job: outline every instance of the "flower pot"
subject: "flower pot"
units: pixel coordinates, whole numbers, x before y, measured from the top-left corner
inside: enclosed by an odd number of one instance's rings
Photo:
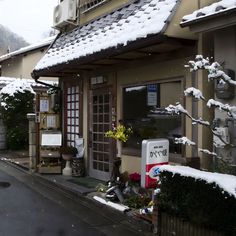
[[[62,158],[66,161],[68,161],[72,160],[72,159],[74,155],[72,154],[62,154]]]
[[[66,161],[66,165],[64,169],[62,171],[63,175],[70,176],[72,175],[72,172],[71,163],[70,163],[73,157],[73,154],[62,154],[62,158]]]

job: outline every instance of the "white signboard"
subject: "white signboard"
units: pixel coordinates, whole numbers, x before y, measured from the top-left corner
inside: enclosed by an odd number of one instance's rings
[[[155,188],[157,184],[157,180],[159,179],[159,166],[164,164],[168,164],[169,160],[169,141],[166,139],[151,139],[149,140],[143,140],[142,145],[142,158],[141,179],[141,186],[147,188]]]
[[[40,99],[40,112],[48,112],[49,110],[49,103],[48,99]]]
[[[54,115],[47,115],[47,128],[56,128],[56,116]]]
[[[60,133],[53,133],[47,134],[49,133],[44,133],[42,134],[41,145],[44,146],[61,146],[62,144],[62,134]]]

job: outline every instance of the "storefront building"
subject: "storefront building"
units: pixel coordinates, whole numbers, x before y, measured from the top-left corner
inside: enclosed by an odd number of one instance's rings
[[[187,107],[191,108],[193,101],[184,99],[183,90],[191,84],[191,76],[186,70],[184,66],[195,54],[196,42],[193,35],[185,29],[181,29],[179,25],[181,17],[197,7],[193,3],[190,8],[188,1],[180,1],[168,0],[162,1],[150,0],[140,1],[117,1],[106,1],[93,12],[88,9],[80,12],[80,24],[69,31],[61,33],[35,68],[32,74],[35,79],[46,76],[52,76],[59,77],[63,100],[62,113],[63,145],[73,145],[77,136],[83,137],[84,141],[87,174],[97,179],[108,180],[111,175],[113,163],[117,152],[117,148],[121,149],[122,159],[121,172],[128,171],[129,173],[140,172],[141,166],[141,144],[143,139],[162,138],[168,138],[170,142],[170,162],[185,163],[187,157],[192,157],[192,150],[173,143],[174,137],[193,135],[191,122],[180,116],[171,116],[166,113],[164,107],[179,102]],[[133,128],[133,135],[120,147],[109,138],[105,137],[103,133],[120,123]],[[89,19],[93,13],[96,15],[93,20]],[[84,5],[83,0],[80,7],[89,7]]]

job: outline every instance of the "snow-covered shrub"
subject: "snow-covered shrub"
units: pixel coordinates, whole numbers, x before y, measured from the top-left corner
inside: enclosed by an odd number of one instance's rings
[[[11,127],[7,129],[6,136],[7,144],[7,148],[11,150],[19,150],[24,148],[28,142],[28,133],[26,129],[23,129],[19,127]]]
[[[7,130],[7,134],[6,139],[8,149],[17,149],[24,148],[28,143],[28,126],[27,113],[32,113],[34,110],[34,92],[30,86],[26,82],[22,80],[17,80],[5,86],[0,92],[1,98],[0,114],[4,124]]]
[[[160,211],[176,216],[181,217],[192,223],[211,229],[223,231],[228,235],[236,235],[236,194],[235,190],[236,184],[236,177],[228,175],[201,171],[188,167],[181,166],[163,166],[161,169],[160,179],[161,183],[161,190],[158,196],[159,207]]]

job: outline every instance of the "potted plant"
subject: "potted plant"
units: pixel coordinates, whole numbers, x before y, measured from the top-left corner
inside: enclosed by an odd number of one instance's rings
[[[72,146],[65,146],[67,147],[62,147],[60,148],[60,152],[62,156],[63,160],[64,159],[70,158],[70,159],[75,156],[78,152],[77,148],[76,148]]]
[[[123,125],[119,124],[118,126],[113,128],[113,129],[108,131],[105,133],[105,137],[109,137],[121,142],[126,142],[131,134],[132,134],[132,128],[127,128]]]
[[[60,152],[62,156],[62,157],[66,162],[65,168],[64,168],[62,172],[63,172],[63,175],[66,175],[71,176],[72,175],[72,171],[71,164],[70,162],[73,157],[75,157],[75,156],[78,152],[77,148],[76,148],[72,146],[65,146],[67,147],[62,147],[60,148]]]
[[[115,128],[114,126],[112,130],[108,130],[105,134],[105,137],[107,137],[115,139],[117,143],[117,157],[115,160],[114,158],[113,167],[111,178],[111,181],[115,181],[120,177],[120,173],[119,169],[121,164],[121,144],[122,142],[126,142],[130,136],[133,132],[131,127],[128,128],[123,125],[124,124],[120,124],[116,127]]]
[[[121,142],[127,142],[128,139],[133,132],[131,127],[128,128],[121,124],[117,125],[119,126],[113,128],[112,130],[109,130],[105,133],[105,137],[107,137],[115,139],[117,141],[117,145],[118,149],[117,157],[121,157]]]

